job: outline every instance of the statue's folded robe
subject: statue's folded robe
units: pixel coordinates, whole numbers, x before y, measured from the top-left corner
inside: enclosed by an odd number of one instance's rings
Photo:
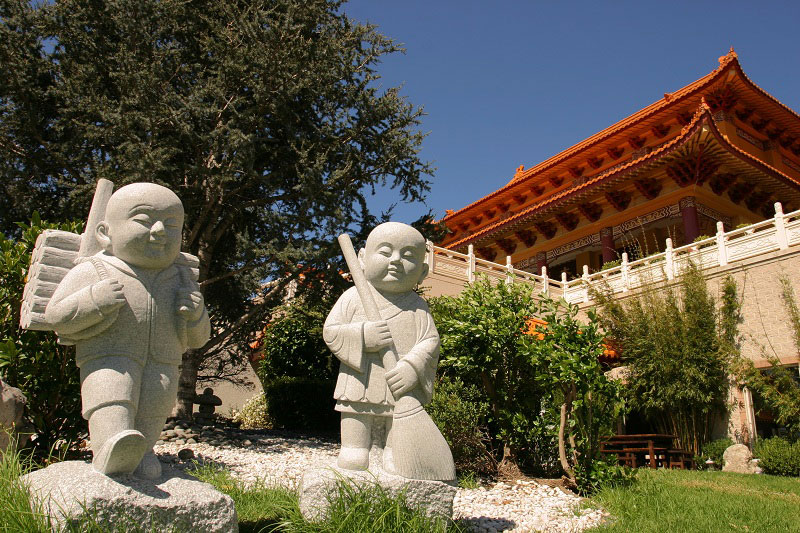
[[[383,352],[364,352],[363,325],[367,320],[357,290],[353,286],[341,296],[328,316],[323,329],[324,340],[336,357],[341,360],[340,372],[334,394],[337,404],[336,409],[343,412],[377,414],[391,416],[394,400],[386,382],[385,373],[395,367],[395,360],[391,355]],[[439,353],[440,339],[426,302],[415,291],[390,296],[391,300],[371,288],[382,318],[387,321],[392,334],[399,359],[407,362],[414,368],[420,384],[414,392],[424,405],[431,400]]]

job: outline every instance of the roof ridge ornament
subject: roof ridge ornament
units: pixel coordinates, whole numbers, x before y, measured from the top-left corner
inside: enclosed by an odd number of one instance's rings
[[[724,55],[719,57],[718,59],[720,66],[724,66],[727,63],[734,59],[738,59],[738,55],[735,51],[733,46],[731,46],[729,52]]]

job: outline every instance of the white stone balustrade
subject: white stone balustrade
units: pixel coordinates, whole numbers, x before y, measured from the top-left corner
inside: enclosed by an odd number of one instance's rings
[[[800,245],[800,210],[784,214],[780,202],[775,202],[775,216],[767,220],[725,233],[721,222],[717,223],[717,232],[715,236],[674,249],[670,238],[666,239],[664,252],[629,262],[627,253],[623,253],[621,264],[613,268],[590,274],[585,266],[581,277],[570,281],[563,275],[560,281],[548,277],[547,268],[543,267],[540,275],[513,268],[510,256],[506,257],[505,265],[475,257],[471,244],[466,255],[428,243],[430,272],[473,283],[477,275],[486,275],[490,280],[531,283],[539,286],[540,291],[554,298],[562,297],[569,303],[589,303],[591,293],[589,289],[592,285],[609,287],[614,293],[623,293],[649,283],[655,283],[672,280],[684,270],[691,260],[702,270],[724,266],[734,262]]]

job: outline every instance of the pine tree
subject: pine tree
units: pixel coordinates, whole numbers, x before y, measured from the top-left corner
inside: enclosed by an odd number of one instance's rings
[[[0,228],[7,234],[36,207],[50,220],[83,218],[97,178],[108,178],[118,186],[135,181],[158,182],[178,192],[187,212],[183,249],[201,258],[200,279],[216,332],[205,348],[184,355],[181,383],[182,415],[190,408],[198,372],[218,355],[236,352],[284,294],[284,287],[304,270],[325,275],[339,271],[328,263],[337,253],[334,236],[346,229],[361,237],[377,218],[367,207],[368,195],[381,185],[395,188],[400,201],[420,201],[427,190],[431,166],[417,155],[423,136],[418,129],[423,111],[407,102],[395,88],[380,89],[376,67],[382,56],[402,50],[373,26],[360,24],[342,14],[340,0],[196,0],[65,0],[36,6],[21,0],[0,0],[0,139]]]

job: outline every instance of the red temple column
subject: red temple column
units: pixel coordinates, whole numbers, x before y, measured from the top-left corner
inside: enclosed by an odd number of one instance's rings
[[[613,227],[605,227],[600,230],[600,237],[602,253],[602,263],[604,264],[618,259],[617,256],[615,244],[613,236]]]
[[[692,243],[700,234],[699,227],[699,223],[696,205],[696,200],[694,196],[688,196],[683,198],[679,202],[679,206],[682,218],[684,233],[684,245]]]
[[[538,252],[536,256],[536,260],[537,268],[536,274],[541,274],[542,267],[547,267],[547,257],[546,252]]]

